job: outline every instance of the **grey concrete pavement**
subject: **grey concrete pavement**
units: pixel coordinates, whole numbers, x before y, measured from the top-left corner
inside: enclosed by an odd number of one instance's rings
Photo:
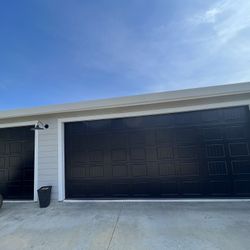
[[[220,249],[233,250],[250,249],[250,202],[226,202],[220,203],[208,202],[204,203],[199,203],[54,203],[48,208],[40,209],[36,203],[5,203],[0,212],[0,249],[56,249],[60,250],[67,249],[101,250],[110,249],[138,250],[191,249]]]

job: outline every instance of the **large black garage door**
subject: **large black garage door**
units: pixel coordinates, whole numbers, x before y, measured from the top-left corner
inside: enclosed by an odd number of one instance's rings
[[[34,133],[29,129],[32,127],[19,127],[17,128],[8,128],[0,129],[0,192],[4,197],[6,199],[33,199],[34,177]]]
[[[250,167],[249,144],[249,107],[234,107],[229,108],[161,115],[82,122],[65,123],[66,190],[66,198],[96,198],[156,197],[245,197],[250,196]]]

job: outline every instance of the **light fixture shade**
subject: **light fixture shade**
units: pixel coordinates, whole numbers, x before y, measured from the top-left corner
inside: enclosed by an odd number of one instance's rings
[[[43,123],[39,121],[40,122],[36,122],[38,123],[32,128],[30,129],[33,131],[38,130],[42,130],[50,128],[49,127],[49,125],[47,124],[43,124]]]
[[[44,128],[40,127],[38,123],[37,125],[34,125],[36,126],[30,129],[34,131],[37,130],[44,130]]]

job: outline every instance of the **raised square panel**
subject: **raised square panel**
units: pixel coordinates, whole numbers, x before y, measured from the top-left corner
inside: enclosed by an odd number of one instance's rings
[[[225,161],[209,161],[208,164],[208,171],[209,175],[227,175],[228,171],[227,170],[227,165]]]
[[[28,181],[33,181],[34,177],[34,170],[32,169],[24,169],[23,172],[23,180]]]
[[[223,110],[225,120],[237,121],[241,120],[241,121],[246,119],[246,111],[245,107],[237,107],[233,108],[228,108]]]
[[[200,182],[194,181],[183,181],[181,185],[182,189],[183,196],[184,195],[192,195],[196,196],[197,195],[201,195],[202,191],[202,186]]]
[[[132,174],[134,177],[145,176],[147,175],[147,168],[146,163],[144,164],[137,164],[131,165],[132,173]]]
[[[101,133],[99,134],[89,135],[87,140],[88,146],[88,147],[93,148],[101,148],[105,147],[106,143],[106,135]],[[84,142],[83,143],[84,145]]]
[[[0,141],[0,155],[3,154],[5,154],[6,150],[6,144],[5,143],[1,143]]]
[[[5,167],[5,158],[4,157],[0,157],[0,169],[4,169]]]
[[[69,129],[71,133],[71,137],[74,134],[82,134],[86,133],[87,129],[87,122],[83,122],[85,121],[81,122],[77,122],[67,123],[65,125],[67,130],[68,129]]]
[[[126,165],[113,165],[112,168],[112,175],[115,177],[127,177],[128,175],[128,166]]]
[[[104,173],[104,167],[102,166],[91,166],[90,169],[90,177],[103,177]]]
[[[21,153],[22,147],[21,143],[17,143],[19,142],[15,143],[11,143],[10,146],[10,153],[13,154],[17,153]]]
[[[229,139],[245,139],[246,137],[246,128],[243,126],[230,126],[232,127],[227,127],[226,130],[226,137]]]
[[[156,132],[156,138],[158,143],[170,143],[168,144],[172,143],[173,139],[173,131],[174,133],[173,129],[158,129]]]
[[[114,160],[123,161],[127,159],[127,153],[125,149],[116,149],[112,150],[112,160]]]
[[[146,182],[140,182],[142,183],[136,182],[138,183],[133,183],[132,186],[132,192],[134,195],[135,196],[149,196],[150,184]]]
[[[160,183],[160,187],[161,191],[160,191],[162,196],[169,196],[167,195],[173,196],[178,195],[178,183],[176,182],[172,182],[168,181],[166,182],[162,182]]]
[[[111,141],[111,146],[116,148],[119,147],[126,147],[127,145],[127,134],[123,133],[113,133],[110,139]]]
[[[88,121],[88,132],[100,132],[106,130],[110,128],[110,120],[96,120],[94,121]]]
[[[114,183],[114,185],[113,183],[111,187],[112,189],[112,196],[116,197],[121,196],[129,196],[130,191],[130,187],[128,183]]]
[[[119,118],[110,120],[111,122],[111,128],[117,130],[124,129],[125,127],[124,119]]]
[[[208,140],[219,140],[223,139],[223,133],[222,128],[216,127],[212,127],[214,128],[204,128],[202,131],[202,133],[204,140],[210,141]]]
[[[179,144],[183,144],[187,143],[192,144],[197,141],[198,135],[196,129],[192,128],[188,128],[188,129],[183,128],[181,129],[176,130],[176,142]]]
[[[22,158],[17,156],[18,157],[12,156],[10,157],[9,158],[9,166],[12,168],[21,168],[22,166]]]
[[[135,132],[129,133],[129,142],[130,146],[141,144],[145,144],[146,140],[146,137],[144,132],[142,131],[139,131]]]
[[[147,161],[156,161],[157,159],[157,151],[155,147],[147,147],[146,150],[146,157]]]
[[[5,178],[5,170],[1,170],[0,168],[0,183],[4,183],[6,181]]]
[[[86,176],[86,168],[80,167],[73,167],[69,170],[71,170],[71,178],[81,178]]]
[[[250,180],[235,180],[234,183],[234,192],[239,195],[250,195]]]
[[[106,189],[104,184],[100,183],[92,183],[89,185],[87,185],[88,195],[90,196],[101,197],[105,195],[105,191]]]
[[[192,124],[196,123],[200,121],[200,113],[198,112],[187,112],[185,113],[176,113],[175,116],[175,124],[177,125],[181,125]]]
[[[174,162],[170,161],[166,161],[162,162],[159,162],[158,164],[159,168],[159,172],[160,176],[175,176],[177,173],[177,169],[174,164]]]
[[[124,119],[124,122],[127,128],[144,128],[145,126],[145,120],[143,116],[141,117],[133,117]]]
[[[221,195],[221,196],[225,195],[229,195],[231,192],[231,186],[229,181],[210,181],[209,184],[209,190],[211,195]]]
[[[177,156],[180,158],[197,158],[197,147],[195,146],[178,146],[177,149]]]
[[[249,155],[248,144],[246,143],[231,143],[229,144],[230,154],[232,156],[245,156]]]
[[[164,159],[173,158],[173,148],[170,146],[161,146],[157,148],[157,153],[158,159]]]
[[[9,168],[8,171],[8,181],[13,181],[20,180],[22,175],[22,171],[19,169]]]
[[[27,142],[23,143],[23,151],[28,152],[33,152],[34,150],[34,143],[32,142]]]
[[[90,161],[103,161],[104,159],[104,152],[101,150],[96,150],[94,151],[90,151],[89,153],[89,157]]]
[[[69,143],[70,149],[72,152],[77,151],[83,151],[84,149],[85,147],[86,149],[87,143],[83,143],[86,142],[87,138],[86,137],[82,138],[80,137],[82,136],[77,136],[77,138],[71,138],[70,141],[70,145]]]
[[[208,157],[224,157],[225,155],[224,145],[222,144],[209,144],[211,145],[206,145],[207,158]]]
[[[88,160],[88,152],[86,151],[74,151],[76,152],[72,152],[71,157],[72,162],[76,162],[74,163],[81,162],[79,163],[87,162]]]
[[[240,174],[250,174],[250,161],[246,160],[235,160],[231,162],[232,166],[232,170],[233,174],[237,175]]]
[[[146,159],[146,155],[145,150],[144,148],[131,148],[130,151],[130,158],[133,160],[144,160]]]
[[[178,167],[179,165],[180,172],[182,176],[198,176],[199,174],[199,164],[197,162],[193,161],[191,162],[179,162]]]
[[[217,109],[213,110],[211,110],[203,111],[201,113],[202,121],[205,122],[219,122],[223,120],[223,115],[221,110]]]

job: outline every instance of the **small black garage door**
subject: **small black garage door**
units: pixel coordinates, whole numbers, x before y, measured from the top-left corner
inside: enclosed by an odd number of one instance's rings
[[[34,183],[34,132],[30,131],[31,127],[18,127],[16,128],[8,128],[0,129],[0,192],[4,197],[6,199],[33,199]]]
[[[249,110],[247,106],[211,110],[128,118],[65,123],[66,198],[121,198],[146,197],[150,198],[173,197],[250,197],[250,167],[249,144]]]

